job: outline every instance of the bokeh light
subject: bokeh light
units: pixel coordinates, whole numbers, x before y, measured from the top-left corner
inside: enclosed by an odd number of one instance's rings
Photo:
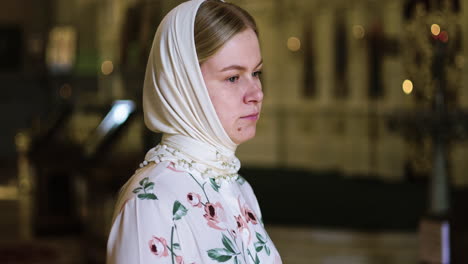
[[[101,70],[104,75],[108,75],[112,73],[114,68],[112,61],[107,60],[103,62],[101,66]]]
[[[354,25],[353,28],[353,34],[355,38],[360,39],[364,38],[365,34],[365,30],[363,26],[361,25]]]
[[[448,42],[449,36],[448,37],[448,32],[446,31],[441,31],[438,37],[439,37],[439,40],[445,43]]]
[[[411,80],[406,79],[406,80],[403,81],[402,88],[404,93],[406,94],[410,94],[413,90],[413,84]]]
[[[295,37],[289,37],[287,41],[287,48],[291,51],[295,52],[299,50],[301,47],[301,42],[299,38]]]
[[[438,36],[440,34],[441,30],[440,26],[437,24],[432,24],[431,27],[431,32],[434,36]]]

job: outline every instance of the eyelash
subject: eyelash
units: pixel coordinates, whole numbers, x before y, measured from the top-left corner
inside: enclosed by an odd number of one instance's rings
[[[235,76],[233,76],[226,79],[228,82],[235,83],[239,78],[239,76],[237,75]],[[252,76],[258,78],[261,76],[262,72],[263,71],[257,71],[253,73]]]
[[[235,75],[237,76],[233,76],[226,79],[228,82],[235,83],[239,78],[239,76]]]
[[[253,77],[254,76],[258,78],[262,75],[262,71],[257,71],[253,73]]]

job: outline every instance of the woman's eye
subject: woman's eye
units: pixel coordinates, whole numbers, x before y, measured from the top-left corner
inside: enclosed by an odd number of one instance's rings
[[[226,80],[232,83],[234,83],[240,78],[237,76],[232,76],[234,77],[230,77]]]
[[[262,71],[257,71],[252,74],[254,77],[260,77],[262,73]]]

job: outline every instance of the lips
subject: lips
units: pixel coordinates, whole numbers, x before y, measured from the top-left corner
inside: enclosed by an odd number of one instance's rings
[[[257,113],[259,112],[255,113],[245,116],[241,117],[241,119],[252,120],[258,120],[259,116],[259,113]]]

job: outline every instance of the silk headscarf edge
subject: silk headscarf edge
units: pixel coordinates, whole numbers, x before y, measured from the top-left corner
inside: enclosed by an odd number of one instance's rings
[[[181,4],[169,12],[162,21],[157,30],[150,53],[146,70],[143,94],[143,107],[145,124],[152,131],[172,135],[177,134],[187,136],[209,144],[223,151],[235,152],[237,146],[230,138],[224,129],[218,117],[211,101],[199,66],[194,39],[194,21],[199,7],[206,0],[191,0]]]

